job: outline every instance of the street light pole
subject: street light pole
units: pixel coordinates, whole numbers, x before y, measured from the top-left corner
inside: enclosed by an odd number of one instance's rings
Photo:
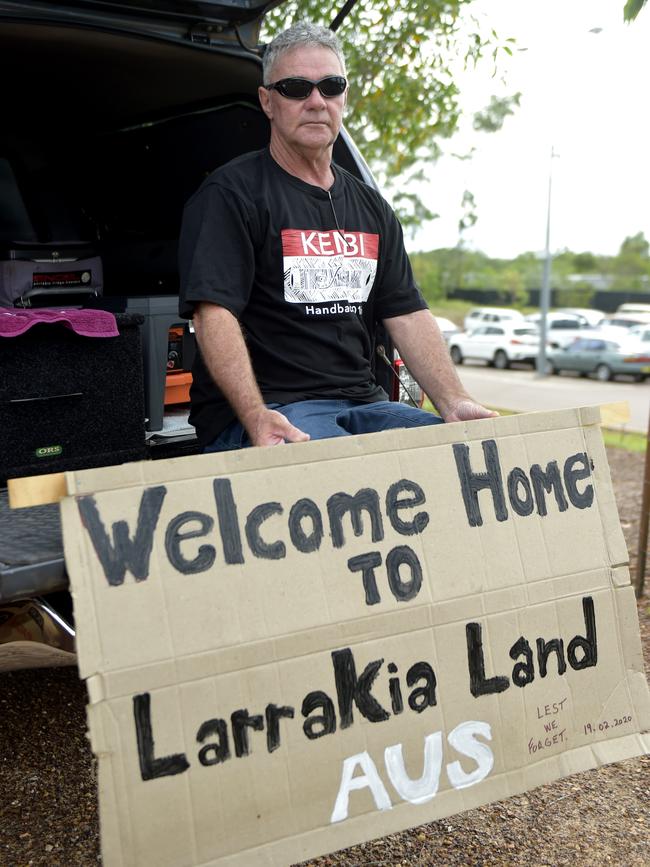
[[[540,335],[540,341],[537,359],[537,377],[544,377],[548,375],[546,350],[547,332],[547,317],[550,305],[551,285],[551,267],[550,234],[552,187],[552,177],[553,159],[558,156],[554,151],[553,145],[551,148],[548,189],[545,254],[542,283],[540,295],[540,317],[539,321]]]

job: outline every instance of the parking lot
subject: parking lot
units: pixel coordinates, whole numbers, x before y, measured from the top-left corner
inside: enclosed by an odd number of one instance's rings
[[[488,406],[516,411],[554,410],[579,406],[625,402],[629,403],[630,419],[625,426],[625,430],[643,432],[647,431],[650,406],[650,382],[638,383],[622,381],[603,382],[570,374],[540,377],[528,366],[515,366],[508,370],[500,371],[479,362],[466,362],[457,369],[464,385],[472,396]]]

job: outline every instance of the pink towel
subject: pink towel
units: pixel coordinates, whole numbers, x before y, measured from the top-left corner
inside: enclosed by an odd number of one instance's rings
[[[81,336],[92,337],[115,337],[119,335],[114,314],[107,311],[92,309],[74,309],[68,310],[43,308],[33,309],[0,308],[0,337],[20,336],[35,324],[46,324],[61,323]]]

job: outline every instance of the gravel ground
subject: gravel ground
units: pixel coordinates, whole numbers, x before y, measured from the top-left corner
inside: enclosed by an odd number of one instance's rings
[[[499,865],[650,865],[650,757],[643,757],[573,776],[513,798],[312,861],[310,867],[337,865]],[[0,674],[0,867],[97,865],[100,861],[94,763],[85,735],[85,689],[74,668]],[[644,455],[609,448],[608,454],[623,528],[631,555],[631,568],[635,575]],[[650,665],[650,600],[647,592],[638,605],[647,672]]]

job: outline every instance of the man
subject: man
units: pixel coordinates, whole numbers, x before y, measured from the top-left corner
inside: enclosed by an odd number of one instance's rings
[[[301,22],[276,37],[265,52],[260,102],[272,128],[269,148],[239,158],[213,172],[186,205],[180,241],[181,315],[193,319],[199,350],[193,372],[191,417],[204,451],[219,451],[251,445],[266,445],[493,416],[468,396],[457,376],[436,323],[413,280],[398,221],[379,193],[332,163],[332,149],[340,128],[347,95],[344,59],[336,36],[325,28]],[[377,321],[382,321],[406,364],[443,417],[388,400],[372,376],[373,335]]]

